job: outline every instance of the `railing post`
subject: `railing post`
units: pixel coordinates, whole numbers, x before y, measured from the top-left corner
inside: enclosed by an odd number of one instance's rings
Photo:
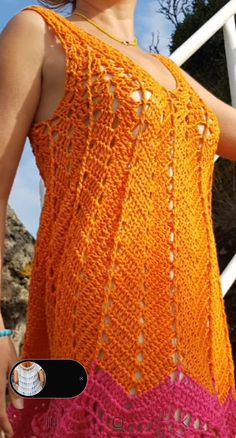
[[[233,107],[236,107],[236,34],[235,19],[233,15],[231,18],[229,18],[223,27],[224,40],[226,57],[228,73],[230,90],[231,96],[231,102]]]
[[[236,107],[236,34],[235,19],[232,15],[227,21],[223,27],[224,40],[226,57],[227,67],[229,80],[229,84],[231,99],[231,103],[233,107]],[[230,288],[234,282],[236,269],[236,253],[221,274],[221,283],[223,295],[224,297]]]
[[[224,297],[234,282],[235,281],[236,263],[236,253],[221,274],[221,279],[220,277],[222,292]]]

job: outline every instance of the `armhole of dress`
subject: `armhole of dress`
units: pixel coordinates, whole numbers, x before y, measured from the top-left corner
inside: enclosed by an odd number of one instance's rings
[[[32,128],[35,125],[40,125],[53,119],[55,113],[57,114],[59,110],[66,103],[66,99],[70,94],[73,89],[72,80],[73,76],[72,72],[75,71],[74,63],[76,63],[76,57],[74,53],[76,46],[71,40],[70,32],[69,32],[64,23],[60,20],[60,16],[58,16],[48,9],[38,6],[32,5],[22,9],[21,12],[27,10],[32,10],[38,13],[42,16],[45,21],[47,26],[53,31],[55,37],[58,38],[64,51],[65,55],[65,74],[64,89],[64,93],[52,115],[45,120],[40,121],[32,124]]]

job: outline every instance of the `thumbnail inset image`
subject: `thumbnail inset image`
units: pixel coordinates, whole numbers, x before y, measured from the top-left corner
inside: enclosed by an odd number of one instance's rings
[[[25,361],[16,366],[12,374],[11,381],[13,387],[20,395],[25,396],[31,396],[35,395],[41,391],[45,385],[46,379],[45,373],[43,369],[40,365],[35,362]]]

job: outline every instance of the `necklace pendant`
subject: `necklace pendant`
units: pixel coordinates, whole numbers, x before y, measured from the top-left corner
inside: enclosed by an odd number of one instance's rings
[[[124,41],[123,43],[128,46],[129,44],[129,42],[128,41]]]

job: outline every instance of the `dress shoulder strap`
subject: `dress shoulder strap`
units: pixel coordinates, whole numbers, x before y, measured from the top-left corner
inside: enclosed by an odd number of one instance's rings
[[[178,88],[182,87],[190,89],[191,87],[189,83],[186,79],[180,67],[174,60],[167,56],[163,54],[151,54],[158,59],[163,63],[172,74],[173,77],[175,77],[177,84],[176,84]]]

